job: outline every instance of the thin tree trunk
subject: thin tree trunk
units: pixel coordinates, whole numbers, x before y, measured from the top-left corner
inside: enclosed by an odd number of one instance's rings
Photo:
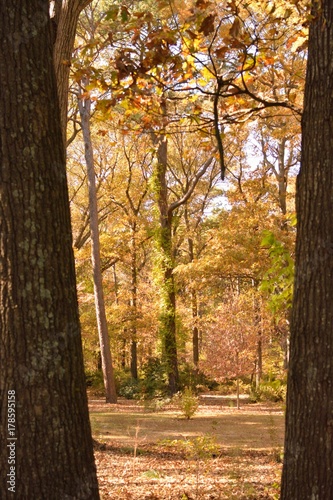
[[[198,327],[196,323],[198,319],[198,299],[196,290],[192,287],[191,294],[191,304],[192,318],[194,325],[192,328],[192,339],[193,359],[193,363],[197,371],[199,367],[199,331]],[[190,262],[194,260],[193,251],[190,254],[191,258]]]
[[[291,325],[290,358],[288,380],[286,422],[285,457],[282,477],[281,500],[327,500],[332,498],[333,492],[333,293],[333,142],[332,137],[333,121],[333,5],[331,1],[313,2],[312,18],[310,27],[308,60],[302,126],[302,144],[301,169],[297,181],[296,203],[298,222],[296,246],[296,271]]]
[[[257,350],[256,369],[256,389],[258,389],[259,388],[262,377],[262,341],[261,339],[262,335],[261,330],[258,331]]]
[[[262,377],[262,370],[263,372],[262,363],[262,321],[260,307],[260,303],[256,299],[255,294],[253,300],[253,305],[255,320],[255,327],[257,331],[257,352],[255,365],[256,369],[255,376],[255,386],[257,390],[259,388]],[[252,279],[252,286],[255,291],[257,291],[258,283],[256,279]]]
[[[90,98],[85,98],[79,97],[79,109],[85,148],[85,157],[87,170],[89,197],[90,230],[91,236],[92,262],[94,286],[95,303],[96,315],[101,353],[104,382],[107,403],[116,403],[117,399],[115,382],[107,323],[102,277],[100,257],[100,249],[97,200],[94,163],[93,150],[90,131],[90,109],[91,103]],[[84,79],[84,85],[89,83]]]
[[[127,342],[126,337],[127,335],[126,328],[124,328],[124,338],[122,339],[121,352],[121,365],[124,371],[126,368],[126,354]]]
[[[132,378],[137,379],[138,377],[137,355],[137,342],[134,340],[132,340],[131,343],[131,367],[130,365],[131,370],[131,374]]]
[[[283,215],[286,215],[287,209],[287,170],[285,162],[286,138],[283,138],[279,144],[278,163],[278,173],[277,177],[278,183],[278,190],[279,204]]]
[[[191,306],[192,320],[194,324],[192,328],[192,343],[193,363],[196,370],[198,371],[199,363],[199,330],[197,326],[196,322],[198,318],[198,305],[197,294],[193,284],[191,282]],[[190,237],[188,237],[189,263],[193,262],[194,258],[194,250],[193,239]],[[186,225],[187,231],[190,231],[190,225],[189,223],[187,206],[185,206],[184,216]]]
[[[197,326],[194,326],[192,330],[192,334],[193,354],[193,362],[196,370],[200,369],[199,368],[199,330]],[[192,310],[192,317],[196,319],[197,315],[195,312],[193,314],[193,307]],[[195,295],[194,300],[197,299]]]
[[[136,228],[136,223],[133,224],[132,230],[131,253],[131,298],[132,318],[133,316],[131,327],[131,361],[130,363],[131,375],[134,379],[138,379],[137,352],[137,257]]]
[[[238,411],[240,408],[240,392],[239,367],[239,354],[237,350],[236,355],[236,361],[237,371],[236,386],[236,390],[237,406]]]
[[[65,158],[52,53],[53,43],[47,3],[36,0],[7,0],[0,3],[0,79],[1,83],[0,102],[0,364],[0,402],[1,414],[0,437],[0,490],[2,499],[99,499],[88,411],[80,331],[66,174]]]

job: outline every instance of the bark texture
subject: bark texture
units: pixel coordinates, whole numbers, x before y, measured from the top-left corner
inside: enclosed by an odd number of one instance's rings
[[[327,0],[321,2],[313,2],[313,19],[310,29],[309,48],[305,95],[304,112],[302,122],[302,147],[301,170],[298,177],[297,194],[298,231],[296,249],[296,267],[295,290],[292,317],[286,424],[285,459],[283,470],[281,500],[326,500],[332,498],[333,490],[333,296],[333,102],[333,3]]]
[[[172,251],[172,212],[168,204],[168,196],[166,175],[167,169],[167,139],[163,135],[159,140],[157,152],[157,199],[159,208],[160,220],[160,231],[158,243],[160,254],[162,272],[161,289],[160,335],[162,340],[163,353],[167,371],[169,390],[171,394],[175,394],[179,389],[179,378],[176,335],[176,300],[174,278],[173,272],[174,266]]]
[[[53,40],[48,1],[37,0],[7,1],[0,4],[0,302],[0,367],[1,431],[0,480],[1,498],[12,498],[13,494],[8,491],[8,452],[7,401],[8,391],[15,391],[16,406],[15,421],[15,496],[22,499],[47,498],[51,500],[70,499],[99,499],[88,412],[78,312],[64,151],[53,61]]]
[[[60,116],[64,143],[66,144],[67,115],[68,103],[68,96],[69,80],[71,61],[75,39],[77,25],[80,13],[92,0],[55,0],[53,22],[54,44],[54,63],[56,75],[60,112]],[[44,0],[40,0],[40,3]]]

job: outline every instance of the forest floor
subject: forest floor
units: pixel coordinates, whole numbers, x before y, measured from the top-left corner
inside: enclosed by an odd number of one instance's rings
[[[241,408],[237,410],[234,397],[207,394],[200,397],[200,406],[194,417],[189,420],[182,418],[176,407],[170,405],[157,410],[134,401],[120,399],[117,405],[105,404],[102,399],[90,398],[89,403],[91,424],[95,443],[95,455],[98,472],[101,499],[130,500],[157,500],[278,499],[279,489],[284,428],[284,418],[281,403],[250,404],[244,395],[241,401]]]

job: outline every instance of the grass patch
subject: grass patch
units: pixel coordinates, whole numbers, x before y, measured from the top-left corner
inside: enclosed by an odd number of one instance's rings
[[[124,401],[117,405],[106,405],[99,401],[90,404],[90,415],[94,438],[97,442],[95,452],[102,499],[116,498],[121,500],[130,498],[134,500],[149,499],[173,500],[185,498],[198,499],[272,499],[277,498],[280,479],[284,417],[281,404],[247,404],[240,410],[228,406],[229,401],[222,398],[213,398],[208,405],[203,398],[196,414],[189,420],[182,418],[176,407],[170,406],[155,413],[147,413],[142,406]]]

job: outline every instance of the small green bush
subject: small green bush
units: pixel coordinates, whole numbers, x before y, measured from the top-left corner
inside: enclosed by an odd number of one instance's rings
[[[139,397],[140,393],[140,384],[138,380],[136,379],[130,378],[121,385],[120,386],[118,390],[118,395],[123,397],[127,399],[136,399]]]
[[[156,397],[148,399],[144,399],[144,408],[146,412],[157,412],[162,410],[166,407],[165,406],[169,404],[171,400],[170,397],[160,396],[161,397],[156,396]]]
[[[140,386],[141,395],[143,399],[155,399],[153,398],[164,399],[168,394],[168,385],[165,367],[159,358],[149,358],[142,368],[142,378]]]
[[[86,386],[92,390],[96,395],[103,394],[105,393],[103,374],[101,370],[97,370],[99,371],[86,371],[85,375],[86,381]]]
[[[218,456],[220,452],[219,447],[214,436],[208,435],[202,435],[190,440],[186,440],[184,443],[187,457],[193,460],[205,460],[214,457]]]
[[[219,384],[218,390],[219,394],[223,395],[227,395],[236,394],[237,390],[237,383],[238,381],[240,393],[247,393],[249,392],[251,388],[251,384],[249,383],[247,379],[243,378],[237,380],[237,378],[229,378],[231,379],[226,379],[223,383]]]
[[[199,404],[199,399],[195,394],[190,387],[186,387],[182,393],[178,393],[175,397],[175,401],[180,410],[185,418],[190,419],[196,412],[198,408]]]
[[[159,441],[162,446],[176,449],[185,453],[186,458],[190,460],[203,460],[218,457],[220,454],[220,448],[218,444],[215,436],[208,434],[203,434],[205,435],[198,436],[192,439],[188,439],[170,440],[167,439]]]
[[[262,382],[258,388],[252,387],[250,393],[250,398],[252,402],[266,401],[277,402],[281,402],[285,401],[286,395],[286,385],[281,380],[277,379],[272,381]]]
[[[138,379],[134,379],[131,375],[130,370],[124,369],[116,369],[115,372],[116,389],[118,395],[127,399],[135,399],[139,398],[140,387],[140,383]]]
[[[197,370],[193,368],[193,366],[188,363],[180,364],[179,369],[180,384],[181,388],[189,387],[197,393],[209,390],[216,390],[218,387],[218,383],[214,380],[207,377],[204,373]]]

